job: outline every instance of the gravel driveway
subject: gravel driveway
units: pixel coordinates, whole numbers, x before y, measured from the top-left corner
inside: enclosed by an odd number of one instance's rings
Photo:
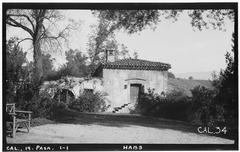
[[[33,127],[29,133],[17,133],[16,138],[7,138],[7,143],[135,143],[168,144],[168,143],[175,144],[233,144],[235,141],[217,137],[209,136],[201,134],[194,133],[190,133],[178,130],[163,128],[156,128],[144,126],[136,125],[114,126],[109,126],[98,124],[77,124],[59,123],[57,124],[47,124],[39,126]]]

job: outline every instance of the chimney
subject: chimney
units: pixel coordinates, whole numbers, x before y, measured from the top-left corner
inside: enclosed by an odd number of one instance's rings
[[[106,50],[106,62],[114,62],[115,60],[115,51],[113,50]]]

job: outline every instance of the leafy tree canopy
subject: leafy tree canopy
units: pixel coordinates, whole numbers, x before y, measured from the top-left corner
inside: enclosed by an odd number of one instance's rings
[[[88,59],[85,54],[84,55],[81,51],[77,50],[73,50],[71,49],[65,53],[66,55],[67,62],[66,67],[68,70],[69,68],[69,75],[80,77],[83,77],[88,75],[87,59]]]
[[[233,21],[234,17],[234,10],[218,9],[205,10],[201,9],[191,10],[179,10],[175,9],[177,10],[97,10],[93,11],[93,14],[97,15],[100,19],[102,18],[109,22],[115,29],[122,29],[126,30],[129,34],[144,30],[148,26],[152,27],[159,22],[164,19],[173,19],[173,21],[177,21],[181,14],[185,12],[187,13],[191,20],[190,24],[194,27],[200,30],[204,28],[210,28],[222,30],[225,23],[226,19]]]

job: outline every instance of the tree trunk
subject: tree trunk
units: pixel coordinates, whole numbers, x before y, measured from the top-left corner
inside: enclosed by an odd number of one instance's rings
[[[33,49],[34,67],[34,83],[36,83],[36,85],[40,85],[43,79],[43,63],[42,56],[41,45],[40,40],[41,42],[41,36],[43,28],[43,24],[44,18],[46,11],[47,10],[39,10],[38,15],[38,17],[36,19],[36,25],[33,37]]]
[[[33,57],[34,59],[34,83],[41,83],[43,76],[42,56],[40,45],[40,42],[35,42],[37,43],[33,44],[34,48],[33,52],[34,50],[34,54]]]

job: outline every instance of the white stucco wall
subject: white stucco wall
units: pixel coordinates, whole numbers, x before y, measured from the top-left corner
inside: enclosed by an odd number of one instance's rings
[[[106,98],[111,102],[111,106],[112,108],[121,106],[126,103],[130,103],[130,85],[134,83],[142,84],[144,87],[145,92],[146,92],[148,88],[155,89],[155,93],[157,93],[161,94],[161,92],[166,92],[167,90],[167,71],[160,71],[140,70],[129,70],[109,69],[103,69],[103,92],[107,93],[107,94]],[[126,89],[125,90],[124,85],[128,85]],[[111,107],[110,110],[112,110]]]
[[[52,90],[47,86],[52,84],[55,91],[53,89],[53,94],[57,90],[56,87],[68,88],[75,96],[77,99],[81,93],[83,93],[84,89],[92,89],[96,92],[100,92],[103,96],[105,100],[107,105],[111,105],[111,107],[107,110],[112,112],[113,108],[122,106],[124,104],[130,103],[130,84],[140,84],[144,87],[144,91],[147,92],[148,88],[155,89],[155,93],[167,92],[167,71],[161,71],[139,70],[129,70],[109,69],[103,69],[103,78],[97,78],[97,77],[89,79],[79,78],[69,78],[69,83],[61,82],[46,82],[42,87],[43,90],[48,88],[50,93]],[[128,108],[123,108],[120,112],[129,112]]]

